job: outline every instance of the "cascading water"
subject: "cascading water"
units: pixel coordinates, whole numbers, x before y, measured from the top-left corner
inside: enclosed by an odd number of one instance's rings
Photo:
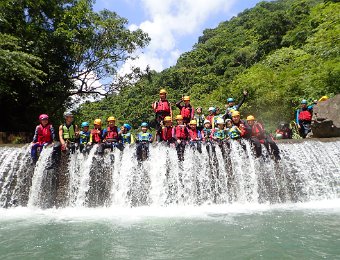
[[[35,167],[30,164],[29,147],[0,147],[0,207],[22,206],[46,208],[51,207],[109,207],[113,206],[124,207],[148,206],[189,205],[241,203],[269,203],[301,202],[328,199],[336,199],[340,197],[340,141],[324,142],[310,140],[304,142],[279,144],[282,160],[275,163],[264,149],[262,158],[255,158],[250,144],[246,143],[245,151],[238,142],[231,142],[231,148],[207,145],[202,147],[202,153],[187,147],[184,161],[179,163],[175,148],[159,145],[150,145],[149,159],[142,162],[136,160],[134,146],[126,147],[122,153],[118,150],[104,152],[104,156],[95,155],[96,146],[88,154],[83,154],[78,151],[74,154],[63,155],[56,162],[53,158],[53,148],[47,148],[43,150]]]

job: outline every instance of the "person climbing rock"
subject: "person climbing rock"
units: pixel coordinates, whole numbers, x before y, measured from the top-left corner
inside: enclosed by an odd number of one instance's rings
[[[194,108],[190,103],[190,96],[183,96],[181,100],[176,103],[176,105],[180,110],[180,114],[182,115],[184,124],[187,125],[189,124],[190,120],[194,119],[194,112],[195,112]],[[184,104],[181,103],[185,102],[184,103]]]
[[[118,133],[118,128],[115,123],[116,121],[115,117],[111,116],[107,119],[108,126],[107,127],[107,128],[103,130],[103,138],[104,148],[110,148],[112,152],[114,147],[122,151],[123,149],[123,145],[120,139],[120,137]]]
[[[307,135],[311,130],[312,111],[310,107],[309,109],[307,105],[307,100],[303,99],[301,102],[301,108],[296,111],[296,123],[298,127],[300,136],[305,139]]]
[[[202,139],[201,133],[197,128],[197,124],[196,120],[191,120],[189,124],[189,131],[188,129],[189,137],[189,143],[190,147],[196,150],[200,153],[202,153],[202,143],[201,145]]]
[[[173,129],[172,125],[172,121],[170,116],[168,116],[164,118],[164,125],[160,130],[160,132],[156,135],[159,137],[157,141],[159,142],[163,142],[169,144],[175,143],[174,142],[174,140],[172,136],[172,129]]]
[[[156,131],[157,132],[159,132],[163,123],[163,121],[166,116],[170,116],[172,120],[172,111],[171,104],[167,99],[167,92],[165,89],[161,89],[159,93],[160,99],[152,104],[152,107],[155,113]]]
[[[280,122],[280,123],[277,128],[275,134],[275,139],[292,139],[292,134],[293,136],[292,130],[289,125],[288,123],[284,122]]]
[[[137,160],[139,161],[143,161],[147,159],[149,154],[149,145],[152,141],[152,134],[148,132],[148,123],[144,122],[141,125],[141,131],[142,132],[138,133],[136,140],[137,145],[136,150]]]
[[[204,125],[205,117],[202,110],[202,107],[197,107],[196,110],[196,114],[195,112],[194,119],[196,120],[197,124],[197,129],[201,132],[204,127]]]
[[[177,152],[179,161],[183,161],[184,159],[184,155],[185,147],[187,143],[189,135],[188,129],[187,128],[184,124],[183,118],[182,115],[177,115],[176,117],[177,125],[174,127],[173,128],[172,137],[174,138]]]
[[[82,122],[81,127],[82,129],[79,134],[79,146],[80,152],[89,153],[91,146],[89,145],[90,139],[89,123],[87,122]]]
[[[32,143],[31,150],[31,155],[32,161],[35,165],[38,159],[38,152],[41,152],[43,148],[47,146],[48,145],[52,144],[55,138],[55,134],[53,126],[50,124],[49,120],[49,116],[46,114],[42,114],[39,116],[39,120],[40,124],[36,126]]]
[[[251,128],[251,138],[254,139],[256,138],[262,144],[264,144],[268,152],[273,154],[276,160],[280,160],[280,153],[279,149],[277,145],[271,136],[267,135],[264,128],[262,124],[255,120],[255,117],[251,115],[250,114],[247,118],[247,122],[248,124]]]
[[[130,124],[124,123],[123,126],[122,125],[119,133],[118,133],[121,141],[123,145],[126,144],[130,144],[134,143],[134,139],[132,133],[131,135],[130,131],[132,128]]]
[[[61,150],[64,151],[70,150],[72,154],[73,152],[74,154],[76,147],[76,140],[79,135],[78,126],[73,123],[74,119],[74,115],[70,112],[66,112],[64,113],[65,123],[59,126],[59,138],[61,145]]]
[[[239,111],[239,110],[244,102],[245,102],[247,95],[248,97],[248,92],[245,90],[244,89],[242,99],[239,104],[235,105],[235,99],[231,97],[230,96],[227,100],[227,103],[225,107],[226,107],[226,111],[224,115],[224,120],[227,120],[225,119],[229,118],[231,119],[233,110],[234,111]]]

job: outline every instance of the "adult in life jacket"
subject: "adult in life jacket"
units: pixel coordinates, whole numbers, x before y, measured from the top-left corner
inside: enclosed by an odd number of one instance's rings
[[[172,111],[171,104],[167,99],[167,92],[165,89],[161,89],[159,93],[160,99],[152,104],[152,107],[155,113],[156,129],[157,133],[159,131],[164,119],[166,116],[170,116],[172,119]]]
[[[262,145],[263,143],[270,154],[271,150],[276,160],[280,160],[280,153],[279,149],[277,145],[271,136],[267,135],[263,126],[263,125],[256,121],[254,116],[250,115],[247,118],[247,122],[251,128],[251,138],[257,138]]]
[[[206,120],[209,120],[211,124],[212,129],[216,128],[215,127],[215,120],[216,108],[214,107],[209,107],[208,112],[209,113],[207,117],[206,116]]]
[[[307,100],[303,99],[301,102],[301,108],[296,111],[296,124],[298,125],[299,133],[302,138],[306,138],[307,134],[311,131],[312,111],[312,108],[308,107],[307,104]]]
[[[130,132],[130,131],[132,128],[130,124],[124,123],[123,126],[122,125],[119,133],[120,139],[123,145],[126,144],[130,144],[134,143],[134,139],[133,136]]]
[[[252,138],[251,133],[251,128],[246,121],[240,119],[240,113],[239,111],[235,111],[233,112],[232,113],[232,118],[233,126],[235,126],[239,129],[240,133],[240,142],[244,150],[246,149],[246,147],[244,143],[243,144],[242,139],[246,139],[250,141],[255,150],[255,153],[256,157],[260,157],[262,154],[262,149],[260,141],[256,138]]]
[[[231,120],[232,116],[232,112],[235,111],[239,111],[239,110],[244,102],[247,96],[248,96],[248,93],[245,89],[243,92],[243,96],[241,101],[236,106],[235,101],[235,99],[231,97],[227,98],[227,104],[225,105],[226,109],[226,111],[224,115],[224,119],[230,118]]]
[[[55,134],[53,126],[49,123],[49,116],[46,114],[41,114],[39,117],[40,125],[36,126],[31,149],[31,154],[32,162],[35,163],[38,159],[38,150],[42,151],[43,148],[52,143],[55,138]]]
[[[202,146],[201,141],[202,143],[202,139],[201,130],[200,132],[197,128],[197,124],[196,120],[191,120],[189,124],[189,130],[188,128],[189,138],[189,143],[190,147],[194,148],[195,150],[196,148],[199,153],[202,153]]]
[[[164,118],[164,127],[163,125],[160,131],[157,135],[159,136],[158,142],[163,142],[169,144],[173,144],[174,142],[174,140],[172,136],[173,127],[172,126],[172,121],[170,116],[168,116]]]
[[[136,150],[137,159],[138,161],[142,161],[147,159],[149,155],[149,145],[152,141],[153,137],[151,133],[148,132],[148,123],[144,122],[141,125],[141,132],[138,133],[136,140],[137,145]]]
[[[76,145],[75,147],[77,137],[79,136],[78,127],[78,126],[73,123],[74,119],[73,115],[72,113],[68,111],[64,113],[65,123],[59,126],[59,138],[61,145],[61,150],[64,151],[71,150],[72,153],[76,152],[75,151]]]
[[[197,124],[197,129],[201,132],[204,127],[204,125],[205,117],[202,110],[202,107],[197,107],[196,110],[196,114],[195,112],[194,119],[196,120]]]
[[[189,137],[189,133],[187,128],[185,124],[184,126],[183,116],[181,115],[177,115],[176,118],[177,124],[174,128],[173,126],[172,137],[174,138],[177,152],[179,161],[183,161],[184,159],[184,155],[185,147],[187,143]]]
[[[91,147],[89,144],[90,140],[89,122],[82,122],[81,125],[81,129],[82,129],[79,134],[79,146],[80,152],[88,153]]]
[[[195,112],[194,108],[190,103],[190,96],[183,96],[181,100],[176,103],[176,105],[180,110],[180,114],[182,115],[183,119],[185,125],[188,125],[190,121],[190,120],[194,119],[194,112]],[[183,103],[184,101],[184,105]]]
[[[292,139],[292,134],[293,136],[292,130],[289,125],[288,123],[284,122],[280,122],[280,123],[277,128],[275,134],[275,139],[279,140],[280,139]]]
[[[108,126],[107,127],[107,128],[103,130],[103,138],[104,148],[110,148],[112,152],[113,150],[113,148],[116,147],[120,150],[123,150],[123,145],[120,139],[118,128],[115,123],[116,121],[115,117],[111,116],[107,119]]]

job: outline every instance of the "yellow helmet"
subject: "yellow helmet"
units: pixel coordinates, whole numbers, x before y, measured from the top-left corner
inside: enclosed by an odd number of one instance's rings
[[[190,101],[190,96],[184,96],[183,99],[185,101]]]
[[[101,125],[102,121],[101,123],[101,119],[95,119],[94,121],[94,125]]]
[[[235,111],[232,112],[232,117],[239,116],[240,116],[240,112],[235,110]]]
[[[108,123],[110,121],[115,121],[115,117],[111,116],[107,119]]]
[[[255,119],[255,117],[251,115],[250,115],[248,116],[247,117],[247,121],[254,121]]]
[[[160,94],[167,94],[167,91],[165,89],[161,89],[159,93]]]
[[[323,96],[317,101],[320,102],[328,100],[329,97],[327,96]]]
[[[176,118],[176,120],[183,120],[183,116],[181,115],[177,115]]]
[[[190,123],[190,125],[197,125],[197,121],[195,120],[191,120]]]
[[[163,121],[172,121],[171,117],[170,116],[166,116]]]

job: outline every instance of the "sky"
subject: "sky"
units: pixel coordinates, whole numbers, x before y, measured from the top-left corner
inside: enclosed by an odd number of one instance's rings
[[[106,9],[114,11],[120,16],[129,19],[128,28],[134,30],[139,28],[148,33],[151,38],[149,45],[144,49],[137,52],[139,59],[126,62],[120,69],[120,73],[124,74],[130,71],[131,66],[136,66],[144,69],[149,65],[152,70],[160,71],[176,64],[178,57],[184,52],[190,51],[199,38],[202,34],[204,29],[217,27],[219,23],[227,20],[241,12],[245,9],[255,6],[260,0],[96,0],[94,7],[95,11]]]

